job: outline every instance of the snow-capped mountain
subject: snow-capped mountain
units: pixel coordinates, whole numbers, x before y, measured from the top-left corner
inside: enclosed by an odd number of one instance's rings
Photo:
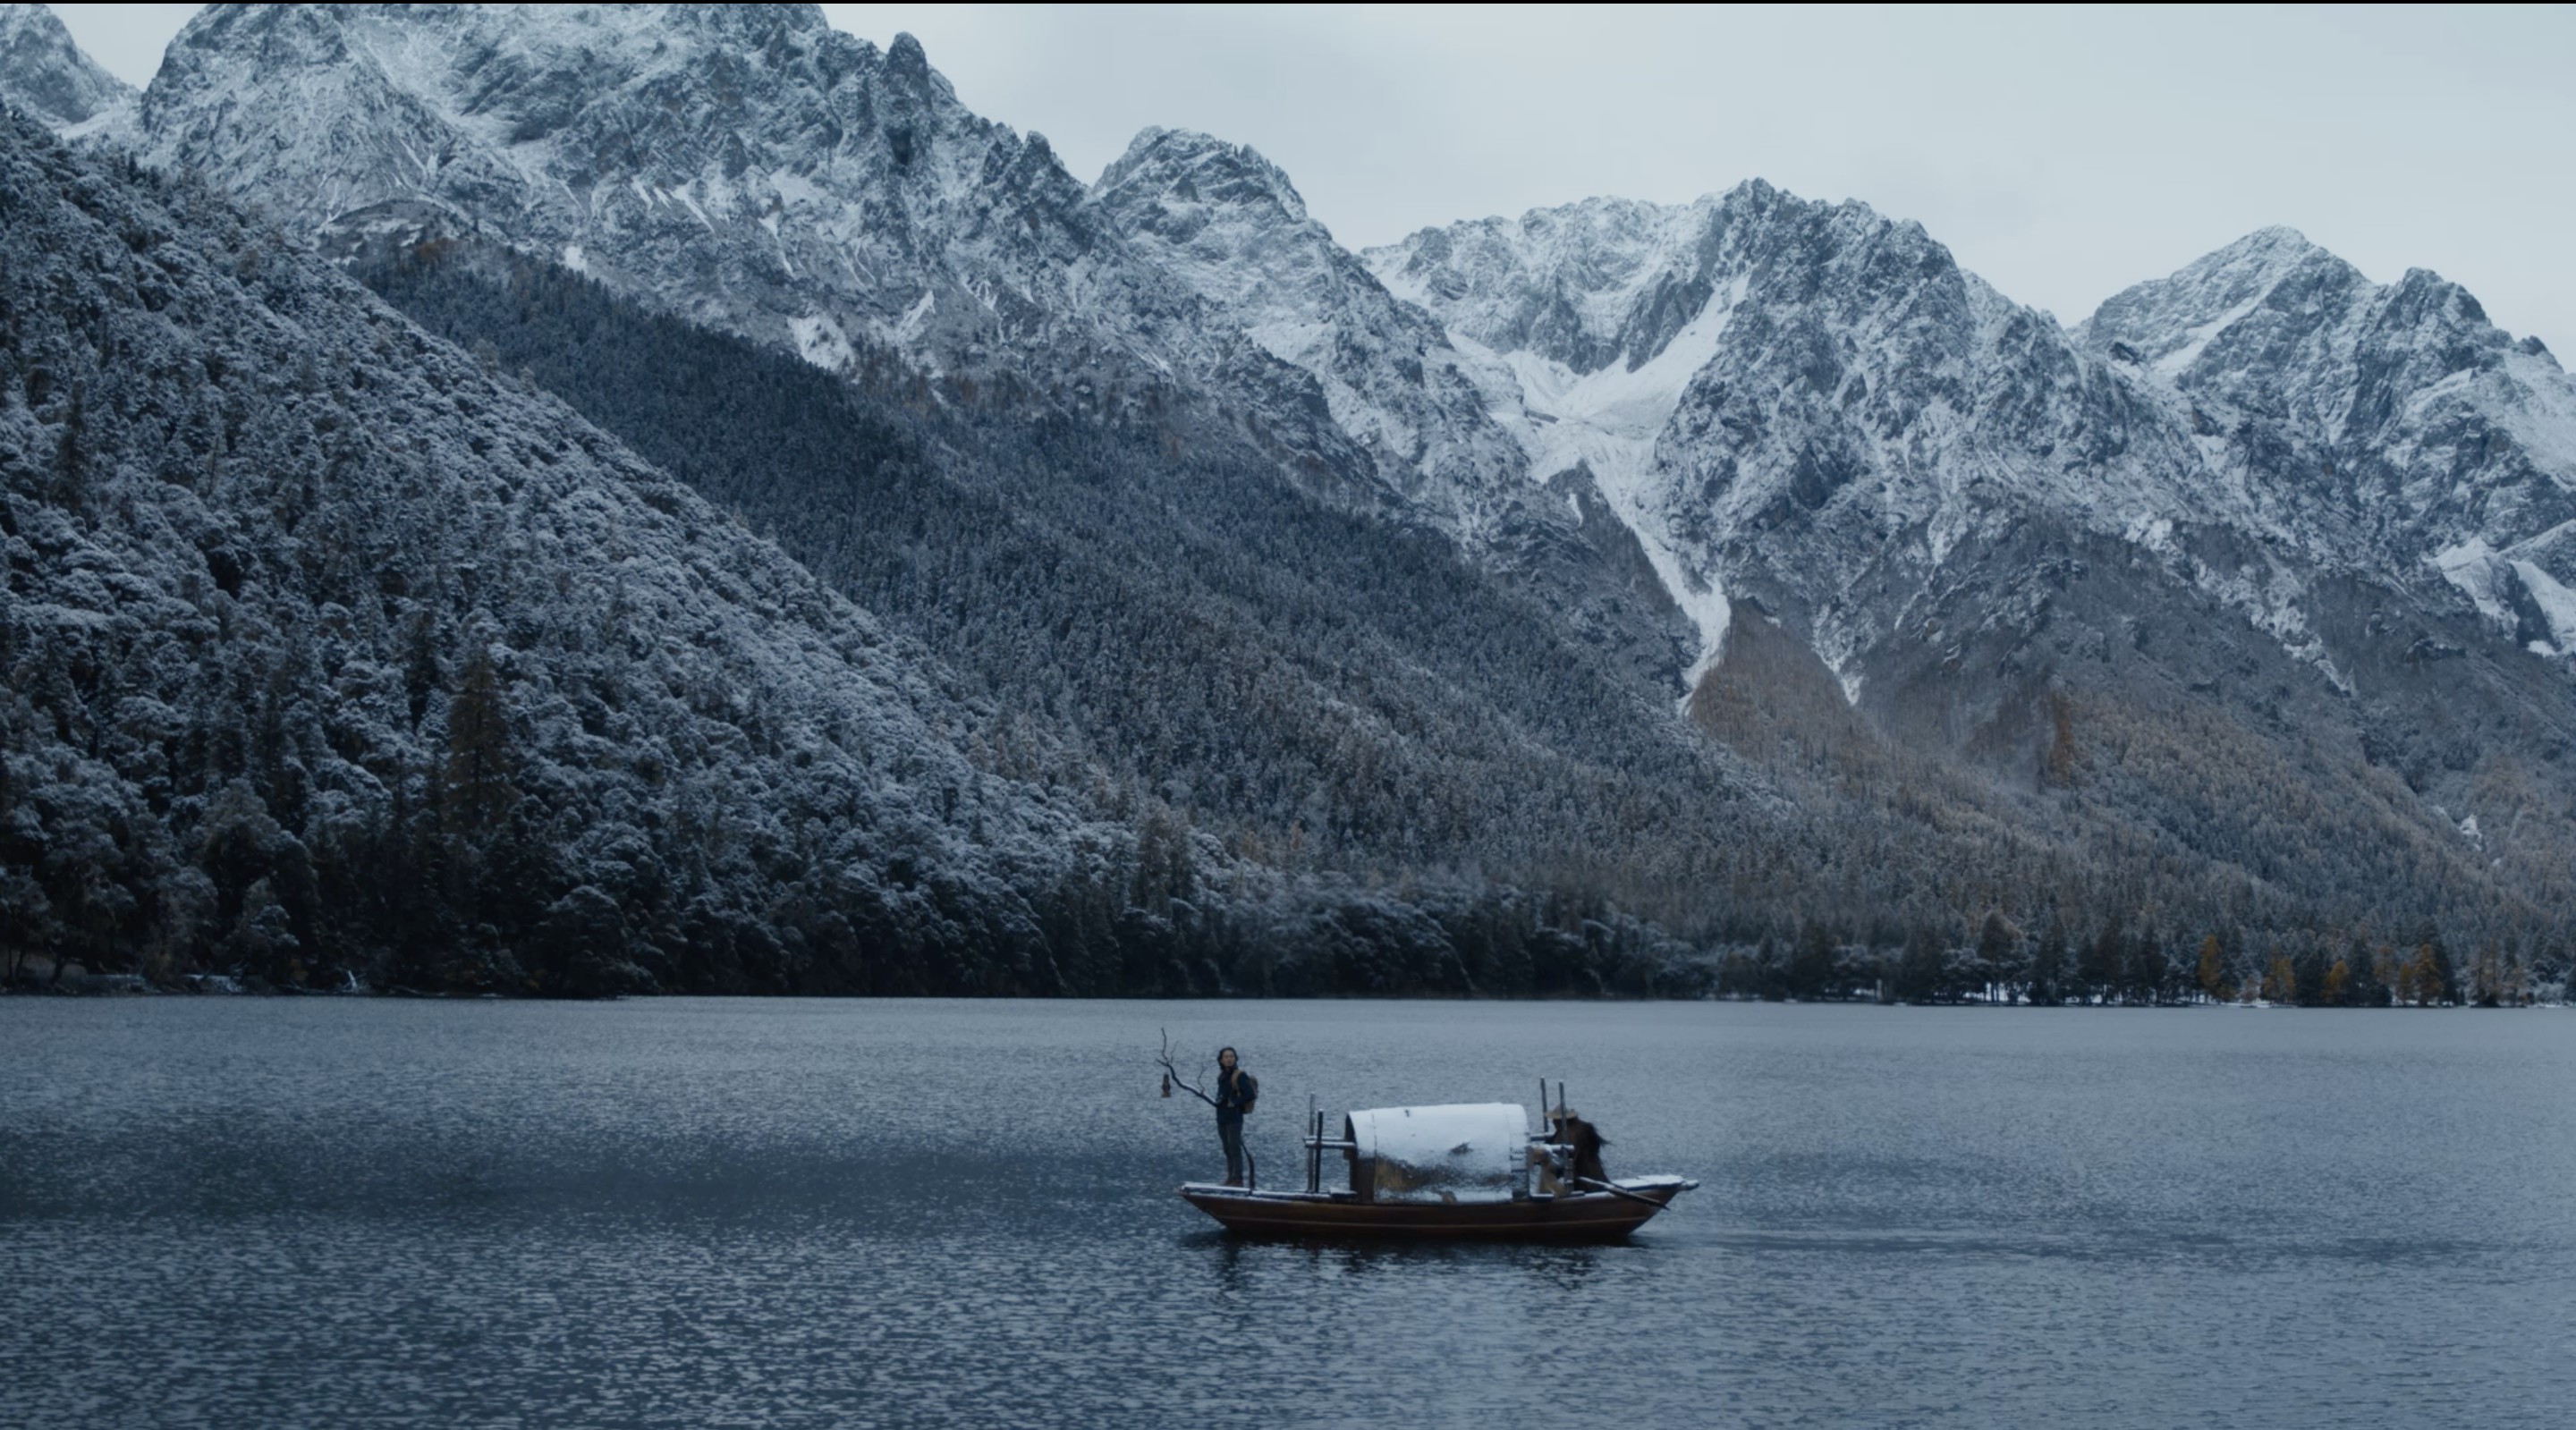
[[[1155,389],[1220,395],[1223,421],[1254,424],[1297,467],[1378,492],[1378,464],[1333,422],[1314,378],[1267,352],[1130,245],[1045,142],[969,112],[908,34],[884,49],[830,28],[814,6],[214,6],[181,31],[141,104],[137,141],[145,159],[255,198],[300,233],[451,222],[587,274],[667,311],[783,346],[836,371],[878,351],[995,401],[1022,392],[1096,414],[1151,407]]]
[[[1966,537],[2037,513],[2134,546],[2331,673],[2335,657],[2316,640],[2309,579],[2317,570],[2361,575],[2412,590],[2418,566],[2435,562],[2508,630],[2512,595],[2547,610],[2560,588],[2544,568],[2560,548],[2576,471],[2576,390],[2537,343],[2511,344],[2458,288],[2421,272],[2385,290],[2284,230],[2258,234],[2168,279],[2123,293],[2074,334],[1965,273],[1919,226],[1886,220],[1860,204],[1809,204],[1756,183],[1678,208],[1605,201],[1428,231],[1368,257],[1388,286],[1439,315],[1460,345],[1492,353],[1497,410],[1545,471],[1582,461],[1687,583],[1753,589],[1809,626],[1817,651],[1857,691],[1865,653],[1896,633],[1908,602]],[[2196,548],[2222,536],[2242,552]]]
[[[44,4],[0,3],[0,102],[61,133],[90,127],[132,103],[136,92],[79,50],[57,16]]]
[[[853,331],[954,361],[980,345],[1058,334],[1080,308],[1067,293],[1086,235],[1061,221],[1083,197],[1043,144],[966,113],[908,38],[887,51],[831,30],[811,7],[641,6],[590,7],[209,5],[176,37],[142,107],[143,152],[161,165],[207,175],[306,232],[391,201],[421,202],[693,317],[788,341],[826,366],[847,358]]]
[[[2421,269],[2383,287],[2287,228],[2255,233],[2166,279],[2139,285],[2111,299],[2076,331],[2078,342],[2154,390],[2195,433],[2205,464],[2266,504],[2268,524],[2324,566],[2402,575],[2431,568],[2460,588],[2501,631],[2547,655],[2576,653],[2576,383],[2534,337],[2516,343],[2459,287]]]
[[[1458,868],[1498,858],[1607,871],[1710,920],[1733,916],[1668,891],[1840,886],[1884,909],[2128,900],[2321,917],[2509,921],[2564,908],[2566,749],[2574,746],[2576,390],[2544,350],[2495,331],[2468,295],[2426,273],[2381,288],[2286,231],[2268,231],[2114,300],[2076,329],[1998,294],[1917,225],[1751,183],[1683,206],[1606,199],[1429,230],[1360,256],[1337,245],[1275,165],[1218,138],[1153,128],[1086,186],[1044,144],[968,111],[908,37],[884,49],[831,31],[813,6],[386,7],[209,7],[183,33],[131,119],[92,127],[150,161],[244,196],[335,253],[418,270],[406,292],[461,342],[487,338],[676,466],[719,449],[791,548],[1038,703],[1144,786],[1227,813],[1230,840],[1293,849],[1328,828],[1339,851]],[[578,375],[580,343],[498,295],[565,289],[559,269],[596,278],[617,299],[799,355],[885,419],[778,417],[822,453],[931,412],[899,480],[815,460],[813,477],[672,427],[651,397]],[[1727,827],[1738,799],[1836,832],[1795,855]],[[753,385],[759,361],[731,350],[674,367]],[[603,311],[645,351],[688,339]]]
[[[2382,288],[2287,231],[2262,232],[2167,279],[2123,293],[2076,331],[1996,293],[1920,229],[1857,205],[1809,203],[1756,183],[1682,207],[1600,201],[1427,231],[1366,257],[1388,287],[1440,317],[1541,475],[1582,463],[1639,535],[1707,638],[1692,708],[1718,709],[1729,637],[1759,635],[1766,679],[1784,679],[1775,623],[1878,731],[2019,782],[2072,785],[2080,751],[2109,744],[2130,767],[2084,794],[2185,837],[2209,813],[2208,770],[2286,766],[2254,783],[2304,782],[2325,809],[2378,804],[2438,831],[2486,799],[2512,808],[2519,846],[2479,847],[2546,880],[2570,852],[2545,812],[2570,794],[2557,758],[2576,738],[2564,621],[2569,505],[2576,480],[2576,388],[2541,347],[2497,332],[2465,292],[2424,272]],[[2214,841],[2255,866],[2301,834],[2250,828]],[[2392,771],[2413,794],[2372,791]],[[1742,630],[1745,599],[1766,619]]]

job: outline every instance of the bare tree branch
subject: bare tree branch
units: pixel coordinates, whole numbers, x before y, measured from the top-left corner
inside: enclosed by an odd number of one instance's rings
[[[1175,1067],[1170,1056],[1168,1032],[1163,1030],[1162,1050],[1157,1060],[1171,1082],[1214,1108],[1218,1105],[1216,1099],[1184,1078]]]

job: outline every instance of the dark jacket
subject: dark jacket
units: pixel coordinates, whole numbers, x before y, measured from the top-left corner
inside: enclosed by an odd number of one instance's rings
[[[1216,1108],[1220,1118],[1239,1118],[1253,1110],[1258,1094],[1257,1079],[1239,1067],[1231,1073],[1220,1073],[1217,1080]]]

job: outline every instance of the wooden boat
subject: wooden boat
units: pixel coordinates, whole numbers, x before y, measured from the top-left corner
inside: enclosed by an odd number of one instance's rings
[[[1431,1239],[1612,1240],[1627,1236],[1699,1182],[1670,1174],[1611,1181],[1599,1169],[1599,1134],[1564,1109],[1561,1098],[1540,1132],[1529,1132],[1527,1111],[1517,1103],[1365,1109],[1345,1115],[1339,1138],[1327,1138],[1321,1113],[1310,1114],[1306,1188],[1301,1192],[1187,1182],[1179,1195],[1236,1234]],[[1324,1186],[1323,1153],[1340,1151],[1348,1167],[1347,1185]]]

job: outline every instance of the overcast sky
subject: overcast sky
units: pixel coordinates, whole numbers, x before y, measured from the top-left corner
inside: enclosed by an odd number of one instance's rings
[[[2075,321],[2112,293],[2268,224],[2292,225],[2385,283],[2413,266],[2434,268],[2476,292],[2496,322],[2576,358],[2576,8],[2297,10],[1631,10],[1588,7],[1150,10],[825,5],[835,25],[882,44],[910,29],[971,108],[1021,129],[1039,131],[1088,180],[1148,124],[1199,129],[1258,148],[1290,173],[1316,216],[1353,247],[1384,243],[1422,226],[1610,194],[1677,202],[1758,176],[1806,197],[1859,200],[1924,226],[2005,293]],[[57,6],[76,38],[109,69],[140,85],[194,5]]]

